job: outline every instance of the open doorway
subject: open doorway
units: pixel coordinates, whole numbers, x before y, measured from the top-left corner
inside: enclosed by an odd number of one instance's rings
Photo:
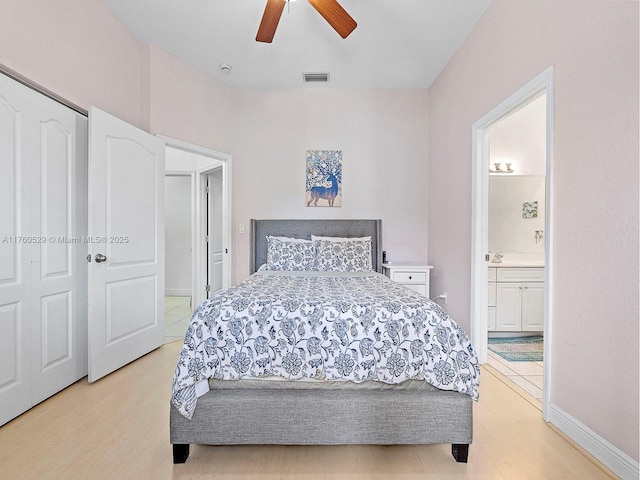
[[[546,93],[543,92],[489,127],[489,190],[488,235],[489,260],[488,269],[488,350],[487,363],[507,381],[527,393],[532,402],[542,411],[543,383],[544,306],[544,270],[545,266],[544,235],[545,228],[546,124]]]
[[[192,176],[188,173],[167,173],[165,177],[165,343],[183,338],[192,310],[192,233],[193,229],[192,202]]]
[[[523,334],[522,311],[522,297],[525,287],[538,287],[532,294],[539,309],[537,324],[525,325],[525,330],[544,332],[542,403],[543,418],[547,421],[550,392],[551,343],[552,339],[551,320],[552,242],[551,195],[552,173],[551,167],[553,138],[553,67],[549,67],[475,123],[472,129],[472,164],[473,183],[471,297],[471,338],[481,363],[486,363],[488,356],[488,334],[490,327],[496,331]],[[538,199],[537,210],[539,216],[544,209],[544,222],[523,235],[531,235],[530,241],[537,242],[540,251],[533,251],[519,258],[507,255],[515,252],[491,251],[489,243],[490,233],[489,212],[490,204],[491,178],[498,177],[502,190],[525,189],[509,184],[504,178],[517,175],[513,172],[520,168],[523,174],[530,165],[520,164],[514,159],[491,159],[491,130],[502,121],[531,104],[538,98],[544,110],[544,144],[541,162],[544,163],[543,198]],[[541,196],[540,187],[528,185],[526,190],[532,198],[520,202],[518,211],[521,217],[532,215],[536,200],[533,196]],[[505,262],[500,277],[506,285],[502,298],[511,311],[505,318],[498,319],[498,265],[499,261]],[[526,278],[517,277],[521,273],[535,275],[535,286]],[[518,237],[517,229],[505,228],[513,238]],[[524,262],[529,262],[529,270],[517,270]],[[505,265],[509,261],[521,262],[516,266]],[[532,223],[526,223],[523,231],[529,229]],[[518,314],[517,322],[513,322],[516,310]],[[505,248],[504,244],[495,249],[500,251]],[[515,203],[513,195],[509,202]]]
[[[166,289],[165,343],[183,338],[193,310],[215,292],[230,287],[231,281],[231,156],[216,151],[168,138],[162,137],[166,144],[165,162],[166,190],[174,190],[177,184],[183,194],[188,191],[189,200],[175,198],[171,192],[168,198],[181,205],[166,206],[170,211],[181,208],[180,218],[174,221],[167,218],[166,234],[180,237],[180,248],[172,249],[167,238],[167,256],[176,254],[177,258],[167,258],[167,266],[172,268],[171,272],[167,271],[167,277],[179,269],[185,286],[184,276],[190,274],[190,293],[185,289]]]

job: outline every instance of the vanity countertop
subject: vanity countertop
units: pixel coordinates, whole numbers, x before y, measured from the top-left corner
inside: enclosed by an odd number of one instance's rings
[[[498,263],[494,262],[490,262],[489,265],[490,268],[544,268],[544,261],[536,260],[510,260],[504,261]]]

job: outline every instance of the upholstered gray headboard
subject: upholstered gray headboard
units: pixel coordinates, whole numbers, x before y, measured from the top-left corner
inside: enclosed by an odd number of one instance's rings
[[[372,242],[372,261],[373,269],[378,272],[382,272],[382,247],[381,220],[351,219],[327,219],[315,220],[301,219],[261,220],[251,219],[251,248],[250,273],[254,273],[261,265],[266,263],[267,251],[267,235],[284,236],[305,239],[310,239],[312,234],[322,236],[358,237],[371,236]]]

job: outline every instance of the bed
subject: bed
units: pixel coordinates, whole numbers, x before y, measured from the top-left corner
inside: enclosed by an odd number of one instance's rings
[[[251,220],[251,276],[236,286],[207,300],[195,311],[179,357],[173,382],[170,415],[170,434],[174,464],[187,462],[190,444],[224,445],[239,444],[327,445],[344,444],[451,444],[451,452],[457,462],[467,462],[472,435],[472,403],[478,399],[478,360],[464,332],[438,305],[382,275],[381,220]],[[368,257],[368,266],[357,262]]]

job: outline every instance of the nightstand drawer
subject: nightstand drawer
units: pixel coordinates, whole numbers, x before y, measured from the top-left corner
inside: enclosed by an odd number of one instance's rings
[[[409,284],[413,283],[416,284],[425,284],[427,280],[427,275],[425,272],[405,271],[394,271],[393,274],[392,280],[398,283]]]
[[[429,297],[430,293],[429,286],[429,277],[432,266],[418,263],[412,263],[411,262],[396,264],[383,264],[383,271],[386,276],[396,283],[407,287],[421,295]]]

